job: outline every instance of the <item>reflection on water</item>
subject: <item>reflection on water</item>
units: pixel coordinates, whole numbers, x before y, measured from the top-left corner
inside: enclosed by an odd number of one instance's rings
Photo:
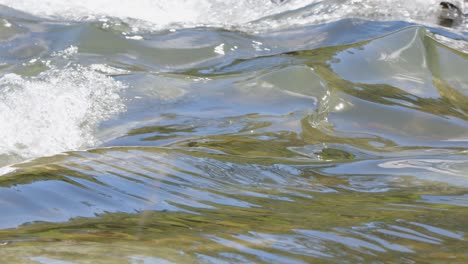
[[[0,162],[2,175],[0,179],[0,263],[420,263],[465,263],[467,258],[468,178],[468,90],[466,33],[455,29],[427,28],[406,22],[376,21],[333,17],[321,24],[309,16],[328,14],[331,7],[324,8],[314,2],[305,6],[296,0],[275,11],[273,6],[265,6],[265,18],[245,24],[241,20],[232,22],[231,27],[192,27],[198,18],[183,25],[153,27],[130,18],[119,19],[118,8],[103,13],[117,17],[75,19],[69,14],[57,19],[38,17],[2,6],[3,26],[0,19]],[[42,11],[32,12],[24,1],[18,1],[15,7],[40,16]],[[217,25],[227,23],[218,16],[211,21]],[[296,23],[286,28],[288,18]],[[209,7],[216,9],[221,3]]]

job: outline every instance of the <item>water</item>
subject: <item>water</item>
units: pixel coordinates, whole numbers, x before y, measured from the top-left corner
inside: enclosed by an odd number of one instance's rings
[[[277,5],[266,0],[128,1],[20,1],[0,0],[0,257],[1,263],[416,263],[466,263],[468,224],[468,64],[467,23],[449,29],[437,25],[438,1],[291,1]]]

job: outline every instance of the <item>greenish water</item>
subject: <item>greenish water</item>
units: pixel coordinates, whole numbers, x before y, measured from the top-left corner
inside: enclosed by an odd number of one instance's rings
[[[265,10],[256,11],[254,2],[245,1],[231,9],[237,19],[244,10],[253,9],[249,22],[221,20],[222,15],[209,18],[212,25],[190,21],[159,23],[146,17],[126,18],[116,11],[99,18],[77,19],[66,9],[49,17],[22,2],[2,1],[0,28],[0,166],[0,263],[407,263],[466,263],[468,256],[468,114],[468,49],[464,27],[453,29],[439,27],[426,21],[410,22],[393,17],[364,15],[322,21],[313,16],[330,14],[316,3],[300,6],[300,0],[277,7],[265,0]],[[224,7],[214,5],[211,15],[223,14]],[[417,9],[409,9],[418,19],[422,16]]]

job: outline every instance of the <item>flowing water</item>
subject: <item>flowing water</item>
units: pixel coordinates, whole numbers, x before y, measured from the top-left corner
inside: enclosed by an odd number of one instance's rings
[[[0,263],[416,263],[468,263],[468,27],[466,23],[449,29],[437,25],[438,1],[368,0],[332,1],[296,0],[275,4],[268,0],[185,0],[169,1],[93,0],[0,0]]]

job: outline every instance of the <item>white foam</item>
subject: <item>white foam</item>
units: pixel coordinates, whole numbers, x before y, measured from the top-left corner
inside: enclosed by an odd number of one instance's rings
[[[76,20],[89,19],[95,19],[103,16],[107,16],[121,18],[132,18],[147,21],[159,26],[164,27],[173,24],[184,24],[188,25],[207,24],[236,24],[245,23],[265,16],[284,11],[292,7],[296,8],[317,0],[299,1],[291,1],[288,6],[275,4],[268,0],[176,0],[166,1],[144,0],[122,0],[118,1],[112,0],[43,0],[39,1],[33,0],[0,0],[1,4],[42,17]]]
[[[358,17],[381,20],[401,20],[431,22],[435,23],[439,6],[439,0],[331,0],[327,1],[311,0],[290,0],[282,4],[276,4],[269,0],[174,0],[168,1],[146,0],[66,0],[0,0],[1,4],[39,16],[54,19],[77,20],[98,20],[104,17],[113,17],[125,20],[129,19],[135,19],[139,21],[131,21],[134,32],[140,29],[170,29],[176,25],[186,27],[201,25],[225,27],[235,27],[250,30],[270,30],[286,26],[310,24],[327,22],[347,17]],[[302,14],[278,20],[274,18],[259,23],[255,21],[269,16],[304,7],[316,3],[321,3]]]
[[[99,143],[94,134],[97,127],[101,122],[124,110],[125,106],[118,92],[125,87],[125,85],[105,75],[78,65],[74,65],[59,69],[53,68],[33,77],[24,77],[14,74],[7,74],[0,78],[0,156],[13,156],[15,161],[56,154],[57,153],[89,147]]]

